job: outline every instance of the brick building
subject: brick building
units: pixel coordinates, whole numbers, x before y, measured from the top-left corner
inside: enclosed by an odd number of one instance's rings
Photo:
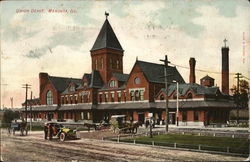
[[[167,93],[170,99],[169,105],[170,111],[170,123],[174,124],[176,116],[176,96],[177,90],[175,81],[179,83],[179,120],[180,125],[204,125],[212,123],[224,123],[228,120],[229,112],[234,106],[230,99],[229,95],[221,92],[218,87],[214,87],[214,79],[208,76],[201,79],[201,85],[195,83],[195,66],[196,62],[194,58],[190,58],[190,82],[186,83],[176,68],[168,65],[167,74],[172,76],[168,80],[170,84],[168,92],[165,91],[164,72],[165,68],[164,65],[138,60],[136,60],[130,74],[123,74],[123,59],[124,51],[111,26],[107,18],[106,19],[90,52],[92,60],[92,72],[84,75],[80,79],[50,76],[48,73],[39,73],[40,89],[39,98],[31,100],[27,100],[28,112],[32,105],[32,118],[35,120],[50,120],[65,121],[88,122],[99,122],[102,120],[110,120],[112,115],[125,114],[128,121],[139,121],[144,122],[149,113],[152,113],[158,124],[162,124],[165,119],[165,98]],[[223,75],[227,74],[224,67]],[[24,107],[26,103],[21,104]],[[30,112],[27,116],[30,117]]]

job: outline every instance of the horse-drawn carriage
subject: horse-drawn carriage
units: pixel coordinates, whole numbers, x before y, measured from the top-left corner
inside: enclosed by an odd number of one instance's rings
[[[15,120],[13,121],[12,121],[9,128],[8,129],[8,133],[11,134],[15,135],[16,130],[17,131],[20,131],[20,135],[27,135],[28,133],[28,127],[27,122],[26,122],[22,120]]]
[[[112,116],[111,117],[111,128],[115,133],[118,132],[118,134],[123,133],[133,133],[133,134],[137,133],[137,130],[139,126],[141,126],[143,125],[139,122],[134,122],[136,123],[131,122],[127,122],[126,119],[126,115],[114,115]]]

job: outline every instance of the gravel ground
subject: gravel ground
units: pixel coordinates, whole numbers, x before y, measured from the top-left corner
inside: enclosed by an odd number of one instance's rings
[[[115,143],[96,140],[101,138],[105,135],[108,136],[112,134],[111,132],[107,131],[101,131],[97,132],[81,132],[82,140],[73,140],[62,142],[60,143],[58,139],[54,139],[51,141],[43,139],[43,132],[31,132],[28,136],[24,136],[14,135],[8,136],[6,132],[1,133],[1,155],[4,161],[9,162],[18,162],[41,161],[59,162],[68,161],[72,162],[87,161],[241,161],[245,159],[241,157],[237,157],[204,153],[193,152],[176,150],[172,150],[157,148],[146,146],[136,146],[125,144],[119,144]],[[88,137],[96,138],[94,139],[85,139]]]

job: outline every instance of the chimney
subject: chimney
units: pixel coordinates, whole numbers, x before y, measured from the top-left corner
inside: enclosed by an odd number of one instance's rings
[[[40,90],[40,94],[39,92],[40,96],[40,100],[41,98],[41,94],[43,90],[44,87],[48,81],[48,73],[39,73],[39,78]]]
[[[226,46],[226,43],[225,44],[224,48],[223,46],[221,50],[222,54],[222,92],[226,94],[229,94],[229,47]],[[225,43],[226,41],[226,38],[224,41]]]
[[[189,62],[190,68],[190,74],[189,79],[189,83],[196,83],[195,72],[195,66],[196,62],[195,58],[190,58]]]

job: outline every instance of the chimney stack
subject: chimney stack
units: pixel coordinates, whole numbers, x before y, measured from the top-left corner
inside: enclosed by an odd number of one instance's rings
[[[222,92],[226,94],[229,94],[229,47],[226,46],[226,41],[227,41],[225,38],[224,42],[225,44],[224,48],[223,46],[221,50],[222,54]]]
[[[195,68],[196,62],[195,58],[190,58],[189,62],[190,68],[190,74],[189,79],[189,83],[196,83],[195,72]]]

